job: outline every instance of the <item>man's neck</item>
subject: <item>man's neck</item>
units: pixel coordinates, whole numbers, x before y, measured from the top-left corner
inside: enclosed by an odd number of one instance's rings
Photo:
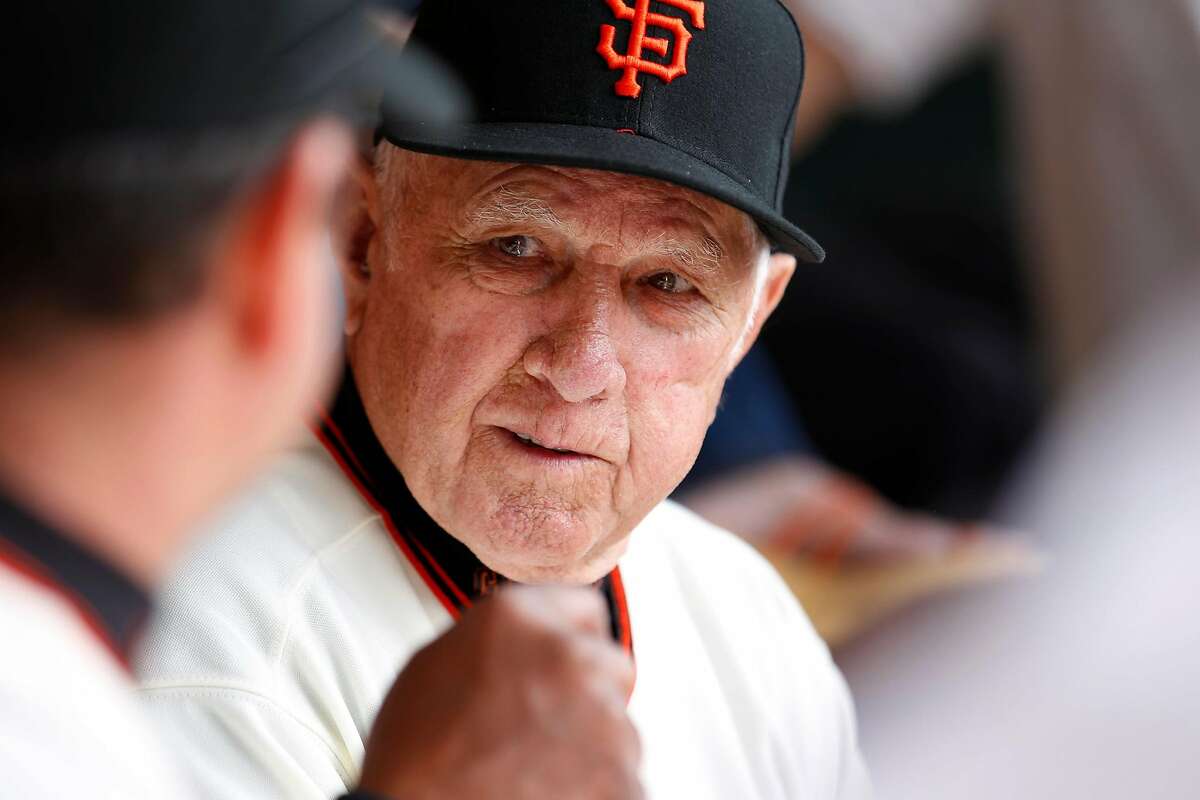
[[[49,358],[0,361],[0,484],[13,500],[147,589],[158,583],[186,533],[193,503],[187,501],[189,483],[200,478],[186,470],[188,453],[176,451],[171,433],[171,389],[153,380],[155,356],[140,342],[107,336],[102,344],[55,353]]]

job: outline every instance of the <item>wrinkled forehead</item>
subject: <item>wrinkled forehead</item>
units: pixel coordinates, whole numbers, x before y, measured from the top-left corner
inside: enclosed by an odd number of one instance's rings
[[[547,230],[578,239],[580,243],[601,242],[632,251],[643,249],[677,250],[680,258],[732,264],[754,263],[766,242],[754,221],[745,213],[704,194],[656,179],[598,170],[511,163],[472,161],[411,153],[393,148],[385,180],[403,182],[409,190],[425,197],[438,192],[445,209],[465,225],[498,228],[513,226],[530,230]]]

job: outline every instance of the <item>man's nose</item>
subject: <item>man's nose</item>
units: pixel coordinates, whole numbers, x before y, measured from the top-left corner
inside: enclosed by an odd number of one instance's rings
[[[564,400],[573,403],[594,399],[605,399],[617,396],[624,390],[626,377],[625,371],[619,360],[617,349],[609,332],[594,325],[582,325],[554,331],[534,341],[525,353],[523,361],[526,372],[536,379],[549,383]]]

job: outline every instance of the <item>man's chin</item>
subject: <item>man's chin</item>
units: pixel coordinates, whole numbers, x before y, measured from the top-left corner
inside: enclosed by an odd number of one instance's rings
[[[447,532],[468,547],[483,564],[512,581],[534,584],[591,584],[612,571],[623,552],[631,527],[596,486],[575,487],[575,492],[554,491],[547,486],[512,485],[512,481],[495,481],[502,485],[467,486],[429,506],[445,513],[432,514]]]
[[[600,557],[584,559],[576,562],[552,564],[531,563],[522,559],[496,559],[480,557],[481,561],[492,570],[515,582],[530,585],[572,585],[585,586],[595,583],[611,573],[626,548],[623,541],[619,548]]]
[[[502,525],[492,529],[478,548],[472,548],[483,563],[496,572],[518,583],[584,585],[596,582],[613,570],[626,549],[627,535],[615,540],[610,536],[597,535],[594,529],[578,526],[548,524],[533,531],[523,527],[515,530]]]

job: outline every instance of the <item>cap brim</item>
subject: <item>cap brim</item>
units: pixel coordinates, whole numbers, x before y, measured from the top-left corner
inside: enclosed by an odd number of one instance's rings
[[[277,72],[264,82],[268,95],[301,108],[326,108],[364,122],[377,123],[381,106],[403,117],[428,120],[431,128],[468,118],[471,106],[466,90],[452,72],[435,57],[417,45],[405,43],[388,32],[370,10],[356,5],[339,17],[326,21],[278,57],[275,64]]]
[[[643,136],[578,125],[530,123],[469,123],[441,124],[401,121],[406,115],[385,113],[380,137],[406,150],[471,160],[500,161],[598,169],[658,179],[706,194],[752,216],[775,246],[806,262],[821,263],[826,252],[814,239],[757,198],[751,190],[702,161],[665,144]]]
[[[434,130],[470,117],[471,105],[466,90],[454,75],[438,59],[417,46],[411,44],[400,49],[390,41],[380,39],[366,55],[353,76],[359,86],[377,91],[383,108],[394,114],[426,120]]]

